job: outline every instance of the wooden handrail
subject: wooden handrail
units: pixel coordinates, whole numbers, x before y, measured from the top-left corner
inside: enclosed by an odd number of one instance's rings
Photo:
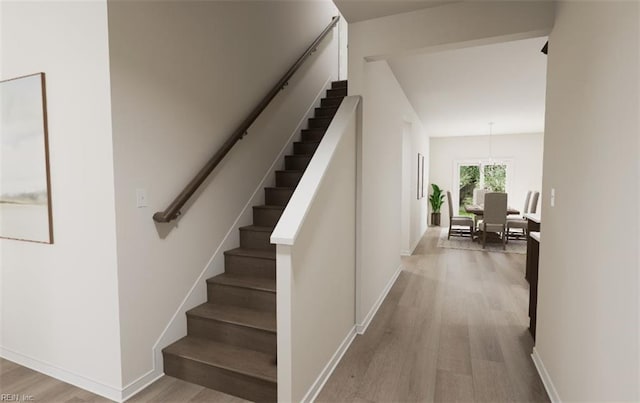
[[[334,16],[330,23],[277,83],[258,104],[247,117],[199,172],[195,176],[164,211],[156,212],[153,216],[154,221],[159,222],[169,222],[177,218],[180,214],[180,210],[189,199],[197,190],[238,141],[246,135],[249,128],[279,92],[287,86],[288,82],[293,75],[310,55],[316,51],[320,43],[336,25],[340,18],[339,16]]]

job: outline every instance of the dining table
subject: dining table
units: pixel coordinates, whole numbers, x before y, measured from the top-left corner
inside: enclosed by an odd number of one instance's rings
[[[474,215],[474,228],[476,228],[478,219],[484,215],[484,205],[480,204],[469,204],[464,206],[465,213],[466,212]],[[512,207],[507,206],[507,215],[520,215],[520,211]],[[480,238],[482,231],[476,229],[474,232],[474,241]],[[492,242],[500,239],[493,235],[487,239]]]
[[[468,204],[470,205],[465,205],[464,208],[467,213],[473,214],[477,216],[483,216],[484,214],[484,205]],[[507,207],[507,215],[519,215],[520,211],[512,207]]]

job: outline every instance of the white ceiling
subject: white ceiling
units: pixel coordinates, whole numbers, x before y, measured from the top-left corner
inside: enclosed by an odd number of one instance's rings
[[[494,122],[493,134],[528,133],[538,133],[544,130],[545,89],[546,85],[546,56],[540,51],[548,38],[544,37],[426,54],[414,55],[390,59],[388,63],[423,123],[428,136],[433,137],[472,135],[486,135],[489,131],[489,122]]]
[[[433,7],[445,4],[458,2],[462,0],[367,0],[334,0],[334,2],[345,19],[350,23],[402,13]]]

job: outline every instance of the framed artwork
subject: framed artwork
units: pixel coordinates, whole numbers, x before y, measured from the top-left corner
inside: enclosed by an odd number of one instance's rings
[[[424,190],[424,162],[424,157],[425,156],[421,155],[421,198],[423,198],[425,197]]]
[[[39,73],[0,82],[0,237],[18,240],[53,244],[52,215],[51,204],[45,84],[45,73]]]
[[[417,167],[417,200],[420,200],[423,196],[424,198],[424,188],[423,190],[424,182],[424,157],[419,153],[418,152]]]

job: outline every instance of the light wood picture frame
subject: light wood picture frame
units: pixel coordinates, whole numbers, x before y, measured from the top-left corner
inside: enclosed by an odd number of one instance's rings
[[[0,238],[49,244],[53,243],[53,233],[48,134],[46,91],[46,80],[43,72],[6,80],[0,82]]]

